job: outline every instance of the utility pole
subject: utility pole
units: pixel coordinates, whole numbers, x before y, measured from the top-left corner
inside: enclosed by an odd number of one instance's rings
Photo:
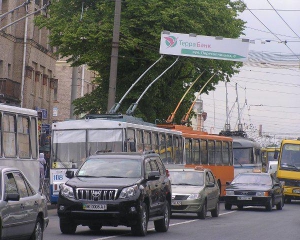
[[[116,90],[117,74],[118,55],[119,41],[120,26],[121,4],[121,0],[115,0],[115,5],[114,26],[113,31],[112,52],[111,57],[110,76],[109,83],[108,100],[107,111],[109,111],[115,103]]]
[[[70,119],[75,119],[74,111],[74,107],[73,102],[76,98],[77,93],[77,89],[78,73],[78,67],[73,67],[72,70],[72,77],[71,94],[71,98],[70,115]]]

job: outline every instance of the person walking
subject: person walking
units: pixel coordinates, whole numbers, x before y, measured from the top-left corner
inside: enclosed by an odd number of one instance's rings
[[[44,180],[45,176],[45,170],[44,168],[46,164],[46,161],[44,157],[44,153],[40,153],[39,157],[40,169],[40,179],[43,180]]]

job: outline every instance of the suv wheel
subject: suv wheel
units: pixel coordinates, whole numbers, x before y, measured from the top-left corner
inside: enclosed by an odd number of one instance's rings
[[[71,222],[65,222],[67,221],[62,222],[60,219],[60,229],[63,234],[74,234],[76,231],[77,225]]]
[[[169,227],[170,217],[170,206],[168,201],[166,201],[166,202],[163,214],[164,216],[164,218],[159,220],[154,221],[155,230],[158,232],[167,232]]]
[[[277,202],[276,209],[278,210],[282,210],[284,204],[284,200],[283,197],[282,197],[279,202],[278,204]]]
[[[145,203],[142,203],[142,204],[139,217],[137,221],[137,224],[131,227],[131,231],[133,235],[138,236],[145,236],[147,234],[148,220],[148,216],[147,207]]]
[[[197,214],[200,219],[205,219],[206,217],[207,211],[206,200],[205,200],[202,207],[201,211],[198,213]]]

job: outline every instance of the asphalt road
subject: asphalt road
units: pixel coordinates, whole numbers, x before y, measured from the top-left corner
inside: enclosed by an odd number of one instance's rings
[[[121,226],[117,227],[104,227],[99,231],[90,231],[88,227],[78,226],[76,233],[73,235],[67,235],[61,234],[59,227],[59,220],[55,209],[49,210],[50,222],[48,227],[44,233],[44,240],[93,240],[116,239],[142,239],[187,240],[195,239],[220,240],[282,240],[300,240],[299,236],[300,220],[299,216],[300,210],[300,201],[294,201],[290,204],[285,204],[282,210],[278,210],[274,207],[272,211],[268,213],[263,207],[249,207],[242,210],[238,210],[234,208],[230,211],[225,210],[223,202],[220,205],[220,216],[217,218],[212,218],[209,212],[205,220],[196,219],[196,215],[188,214],[183,214],[175,215],[171,218],[169,231],[165,233],[157,233],[154,229],[153,222],[149,222],[148,229],[148,233],[146,237],[136,237],[131,235],[130,228]]]

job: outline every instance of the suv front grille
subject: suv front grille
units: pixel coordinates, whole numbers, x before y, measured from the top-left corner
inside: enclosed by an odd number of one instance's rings
[[[101,201],[111,201],[116,200],[117,193],[117,189],[85,189],[79,188],[77,189],[76,190],[76,197],[78,200],[82,200]]]

